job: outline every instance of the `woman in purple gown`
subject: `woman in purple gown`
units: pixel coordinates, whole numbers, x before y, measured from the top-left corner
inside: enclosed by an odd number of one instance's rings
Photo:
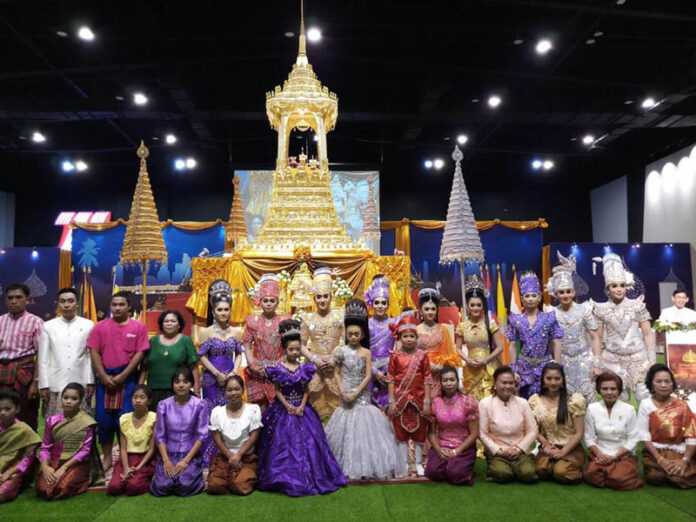
[[[210,297],[212,303],[214,318],[213,324],[201,331],[200,336],[201,342],[198,353],[204,369],[201,379],[202,394],[210,412],[216,406],[226,405],[224,386],[226,379],[236,373],[240,366],[243,350],[241,343],[233,337],[232,329],[229,324],[231,297],[231,288],[227,282],[222,280],[217,280],[211,284]],[[211,434],[205,442],[202,453],[206,467],[218,451]]]
[[[379,274],[374,277],[371,285],[365,294],[366,303],[373,309],[374,315],[368,321],[370,340],[370,348],[372,355],[372,374],[373,378],[371,382],[372,403],[381,409],[386,410],[389,404],[387,386],[387,369],[391,350],[394,346],[395,340],[388,325],[398,323],[398,318],[390,319],[387,314],[389,306],[389,283],[385,275]]]
[[[346,479],[331,451],[319,416],[312,406],[308,404],[308,385],[316,371],[316,367],[308,363],[302,364],[298,363],[301,347],[300,324],[294,320],[284,320],[280,325],[281,341],[286,359],[276,366],[266,368],[267,379],[275,385],[276,399],[263,413],[262,420],[264,428],[260,436],[258,449],[259,459],[259,490],[276,491],[292,496],[306,496],[330,493],[346,485]]]
[[[541,390],[541,374],[545,365],[554,359],[560,362],[561,350],[560,340],[564,334],[557,322],[554,312],[543,312],[538,309],[541,298],[541,292],[538,277],[532,272],[525,272],[520,279],[520,291],[522,295],[523,313],[509,315],[509,324],[505,336],[510,342],[521,341],[521,349],[519,357],[514,349],[511,350],[511,366],[516,374],[516,378],[520,383],[520,396],[527,399]]]
[[[204,441],[208,435],[209,412],[205,402],[190,393],[194,380],[191,370],[187,367],[181,367],[174,375],[172,381],[174,396],[167,398],[158,404],[155,428],[155,441],[159,454],[157,460],[155,473],[149,491],[156,496],[176,495],[184,497],[201,493],[205,485],[202,474],[204,465],[200,451]]]

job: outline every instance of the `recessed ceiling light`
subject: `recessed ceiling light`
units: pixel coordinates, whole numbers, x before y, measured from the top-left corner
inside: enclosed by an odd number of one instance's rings
[[[595,140],[594,136],[590,134],[586,134],[582,139],[583,144],[587,145],[591,145]]]
[[[464,134],[462,134],[457,136],[457,142],[459,145],[463,145],[467,143],[468,139],[468,136]]]
[[[70,161],[66,160],[61,163],[61,167],[64,172],[71,172],[75,170],[75,165]]]
[[[497,95],[491,95],[488,99],[488,105],[492,108],[496,108],[502,103],[502,99]]]
[[[426,159],[424,162],[424,167],[427,169],[432,169],[433,167],[433,161],[429,159]]]
[[[537,170],[541,169],[543,164],[542,160],[538,159],[534,159],[531,163],[532,168],[536,170]]]
[[[40,132],[36,131],[34,131],[31,138],[33,142],[38,143],[43,143],[46,141],[46,137]]]
[[[553,168],[554,166],[554,162],[550,160],[545,160],[543,163],[543,169],[545,170],[549,170]]]
[[[76,170],[81,172],[87,170],[88,166],[88,164],[82,160],[77,160],[75,163],[75,168],[78,169]]]
[[[623,103],[626,105],[630,105],[634,103],[634,101],[632,100],[627,100]]]
[[[195,159],[190,157],[188,158],[187,158],[185,162],[186,166],[188,169],[192,169],[196,167],[197,163]]]
[[[657,105],[657,104],[654,99],[655,98],[650,97],[646,97],[641,104],[641,107],[645,109],[649,109]]]
[[[81,39],[85,41],[92,41],[95,39],[95,35],[92,30],[88,27],[87,26],[83,26],[78,29],[78,31],[77,36]]]
[[[120,95],[116,95],[115,98],[115,99],[119,101],[123,101],[125,99],[124,97]]]
[[[295,36],[295,33],[291,31],[287,31],[289,32],[285,32],[284,35],[286,37],[291,38]]]
[[[313,27],[307,30],[307,39],[311,42],[318,42],[322,37],[321,31],[317,28]]]
[[[439,170],[443,168],[444,164],[444,160],[439,158],[438,158],[434,160],[433,165],[435,169]]]
[[[177,142],[177,137],[173,134],[169,133],[171,134],[167,134],[165,138],[166,143],[171,145]]]
[[[64,31],[60,30],[58,31],[56,31],[56,35],[60,37],[64,38],[68,36],[68,33]]]
[[[593,36],[596,37],[600,37],[604,35],[605,34],[601,31],[598,31],[594,32]]]
[[[183,159],[179,158],[174,161],[174,167],[175,169],[180,171],[185,169],[186,167],[186,161]]]
[[[139,93],[134,93],[133,98],[133,102],[137,105],[143,105],[147,104],[149,100],[145,94],[141,93],[137,92]]]
[[[587,45],[591,45],[597,42],[596,41],[596,40],[592,38],[588,39],[587,38],[586,43]]]
[[[543,55],[547,53],[551,50],[553,46],[550,40],[546,39],[542,39],[537,42],[535,49],[537,53]]]
[[[522,39],[515,39],[513,42],[514,45],[520,45],[525,41]]]

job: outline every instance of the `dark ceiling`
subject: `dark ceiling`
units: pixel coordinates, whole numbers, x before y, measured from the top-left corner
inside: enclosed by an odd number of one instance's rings
[[[440,173],[423,169],[424,158],[449,158],[457,133],[467,133],[463,171],[470,190],[486,191],[552,187],[586,191],[696,140],[696,2],[659,0],[560,0],[402,1],[352,0],[306,1],[306,24],[320,26],[324,39],[308,46],[308,56],[320,80],[339,96],[339,120],[327,143],[333,170],[377,168],[382,172],[382,215],[400,216],[398,194],[412,193],[435,197],[442,210],[418,217],[443,218],[452,170],[451,159]],[[273,168],[276,136],[265,119],[265,93],[285,80],[296,55],[300,0],[253,2],[97,1],[22,1],[0,3],[0,190],[21,192],[41,186],[66,189],[82,198],[92,191],[131,191],[137,174],[136,144],[143,137],[151,148],[151,174],[156,197],[158,187],[229,191],[232,169]],[[91,166],[85,173],[63,175],[57,166],[66,157],[83,157]],[[195,155],[199,167],[185,174],[172,170],[174,156]],[[533,172],[529,163],[536,156],[551,158],[557,166],[549,173]],[[80,23],[92,27],[97,39],[89,44],[74,37]],[[551,38],[554,48],[545,56],[536,55],[534,45],[540,37]],[[134,106],[131,98],[134,91],[144,91],[151,101],[145,107]],[[492,111],[485,102],[491,92],[503,97],[503,105]],[[586,133],[602,138],[591,150],[580,141]],[[36,145],[29,138],[35,129],[45,134],[48,142]],[[649,111],[640,107],[646,95],[662,103]],[[171,148],[162,141],[166,132],[176,133],[179,142]]]

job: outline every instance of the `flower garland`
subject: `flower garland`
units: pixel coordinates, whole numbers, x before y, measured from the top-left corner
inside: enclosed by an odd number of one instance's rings
[[[667,321],[664,322],[657,320],[653,325],[652,329],[659,333],[668,332],[674,332],[678,331],[685,332],[696,330],[696,322],[688,323],[669,322]]]

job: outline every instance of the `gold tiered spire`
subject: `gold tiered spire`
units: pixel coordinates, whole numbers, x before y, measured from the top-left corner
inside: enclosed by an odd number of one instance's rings
[[[140,166],[139,175],[134,194],[119,263],[123,265],[140,265],[145,262],[152,261],[166,263],[168,258],[147,170],[146,160],[149,155],[149,151],[142,140],[136,154],[140,157]]]
[[[367,204],[364,215],[362,231],[362,237],[365,239],[371,239],[380,240],[381,234],[374,196],[374,178],[370,175],[368,178],[368,195]]]
[[[365,244],[355,246],[338,220],[332,196],[326,141],[326,133],[334,128],[338,113],[337,96],[321,84],[307,59],[303,14],[302,12],[298,55],[290,73],[282,88],[278,86],[266,95],[266,109],[270,124],[278,133],[277,159],[271,200],[264,224],[252,245],[242,244],[241,249],[259,253],[271,253],[292,254],[296,247],[309,247],[312,253],[332,251],[353,251],[366,248]],[[299,163],[289,164],[289,140],[293,128],[303,132],[312,129],[315,135],[317,147],[317,161],[306,162],[306,156],[301,155]]]
[[[235,176],[233,180],[234,188],[234,194],[228,224],[226,227],[226,240],[225,249],[228,253],[233,250],[235,245],[246,240],[247,236],[247,232],[243,209],[240,194],[240,179]]]

